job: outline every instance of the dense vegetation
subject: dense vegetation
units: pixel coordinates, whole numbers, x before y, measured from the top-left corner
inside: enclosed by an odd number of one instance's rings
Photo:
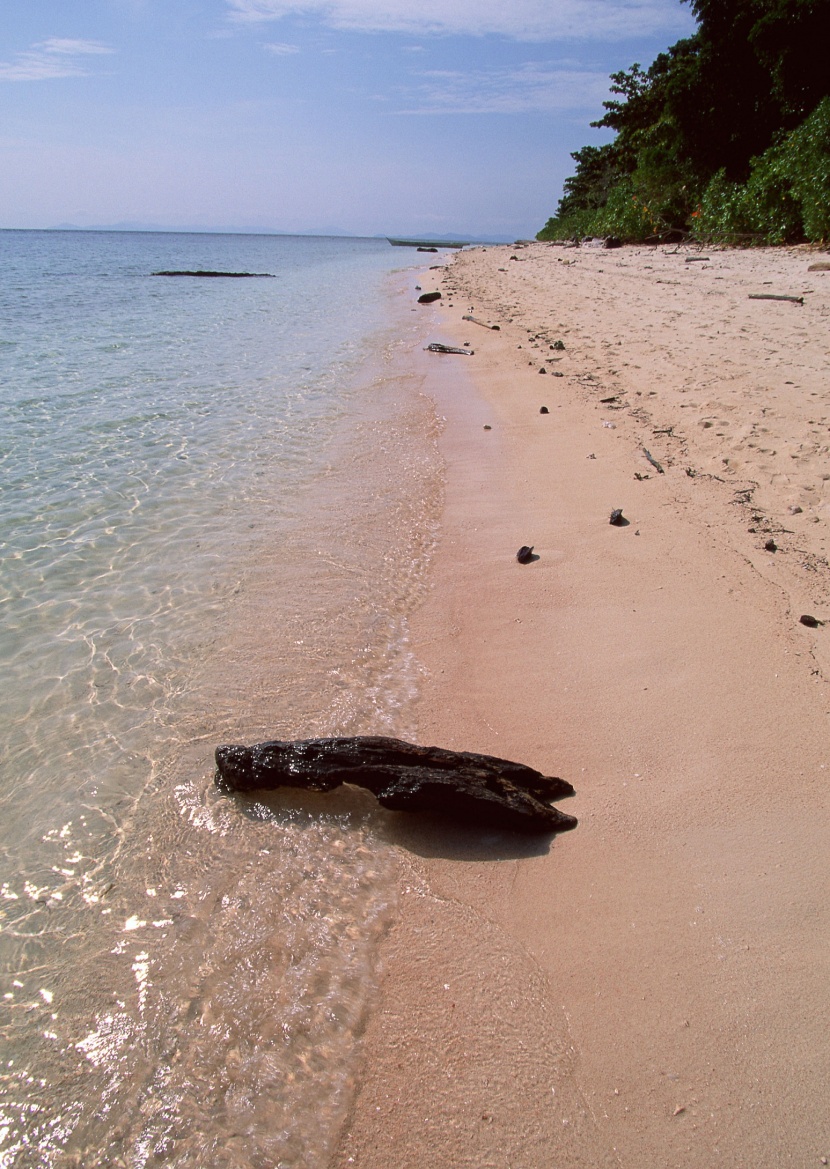
[[[660,54],[646,71],[636,64],[611,76],[614,99],[604,103],[605,115],[591,125],[615,131],[614,141],[601,147],[587,146],[573,153],[577,172],[567,180],[556,212],[536,238],[558,239],[611,234],[626,240],[691,236],[735,242],[781,243],[802,240],[827,241],[830,231],[830,0],[686,0],[698,21],[697,31]]]

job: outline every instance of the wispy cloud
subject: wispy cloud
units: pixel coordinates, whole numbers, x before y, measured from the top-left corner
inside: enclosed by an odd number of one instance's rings
[[[595,109],[608,95],[609,80],[606,74],[571,66],[546,63],[527,63],[519,67],[484,71],[430,71],[419,74],[420,81],[407,96],[407,106],[394,111],[399,114],[437,115],[446,114],[485,114],[552,113],[570,110]]]
[[[694,25],[688,8],[682,8],[676,0],[225,0],[232,14],[238,20],[248,22],[273,20],[291,16],[315,17],[334,28],[371,32],[398,32],[412,35],[437,34],[483,35],[496,34],[519,40],[542,41],[564,37],[586,39],[614,39],[648,34],[686,31]]]
[[[35,81],[88,75],[84,59],[88,57],[113,54],[114,50],[98,41],[64,38],[52,38],[35,44],[28,50],[21,52],[10,61],[0,62],[0,80],[15,81]]]
[[[278,42],[269,42],[264,44],[264,48],[270,53],[277,56],[293,55],[300,52],[300,48],[298,45]]]

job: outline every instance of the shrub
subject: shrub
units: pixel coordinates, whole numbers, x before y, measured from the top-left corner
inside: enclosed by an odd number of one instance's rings
[[[826,97],[809,117],[789,135],[784,148],[787,170],[793,194],[800,203],[804,234],[812,243],[830,240],[830,97]]]
[[[751,172],[746,184],[729,183],[721,170],[709,182],[697,211],[693,215],[695,235],[727,241],[750,237],[767,244],[779,244],[805,238],[815,243],[830,238],[830,98],[826,98],[800,126],[751,162]]]

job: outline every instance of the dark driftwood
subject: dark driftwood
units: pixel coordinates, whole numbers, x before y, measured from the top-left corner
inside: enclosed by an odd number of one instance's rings
[[[427,351],[444,354],[474,355],[474,351],[467,349],[452,347],[439,343],[434,342],[425,347],[425,351]]]
[[[758,300],[771,300],[797,303],[803,305],[803,297],[790,295],[778,294],[749,294],[749,299]]]
[[[348,782],[369,789],[383,806],[392,810],[434,813],[467,823],[530,833],[556,833],[576,827],[577,820],[551,807],[546,801],[574,794],[572,786],[559,778],[546,776],[526,766],[485,755],[418,746],[397,739],[375,736],[265,742],[253,746],[227,745],[216,747],[217,784],[226,789],[240,791],[294,787],[323,793]]]
[[[442,298],[442,294],[437,291],[431,292],[424,293],[418,297],[418,304],[426,304],[434,302]]]

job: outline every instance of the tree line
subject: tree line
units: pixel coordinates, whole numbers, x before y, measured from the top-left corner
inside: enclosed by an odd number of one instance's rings
[[[611,75],[613,100],[604,103],[605,115],[590,125],[615,131],[613,142],[600,146],[586,146],[572,154],[577,170],[566,182],[556,213],[538,234],[540,240],[611,234],[629,241],[693,236],[701,239],[775,244],[830,239],[830,0],[682,0],[691,4],[698,30],[659,54],[647,70],[637,64]]]

